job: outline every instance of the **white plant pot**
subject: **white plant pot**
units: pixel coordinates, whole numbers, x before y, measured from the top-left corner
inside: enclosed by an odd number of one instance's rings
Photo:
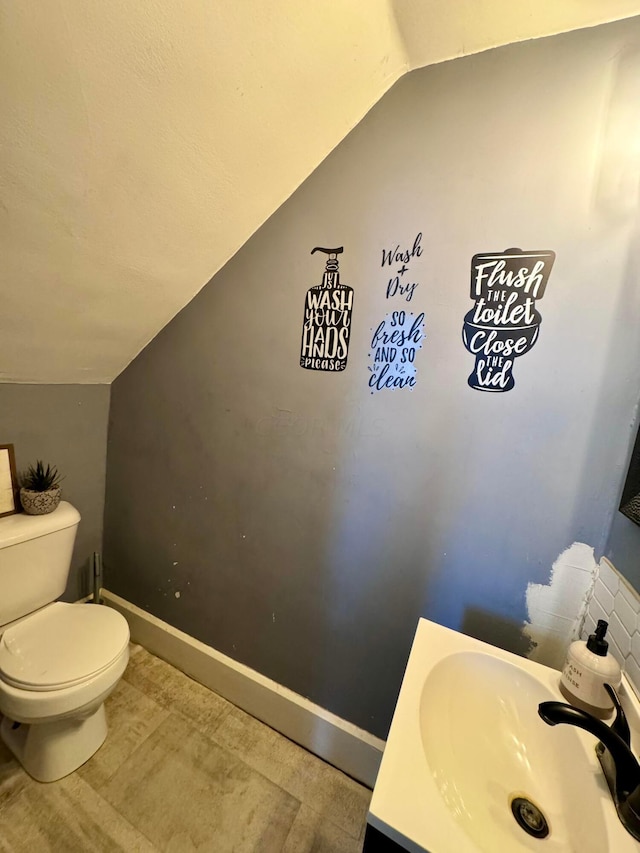
[[[22,507],[25,513],[32,515],[39,515],[51,513],[57,508],[61,498],[61,488],[58,486],[47,491],[41,492],[32,490],[22,487],[20,490],[20,499]]]

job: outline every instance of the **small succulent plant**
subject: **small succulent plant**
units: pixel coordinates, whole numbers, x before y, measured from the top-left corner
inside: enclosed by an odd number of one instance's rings
[[[38,460],[35,467],[31,465],[22,476],[22,487],[29,490],[37,492],[44,492],[58,487],[60,478],[56,467],[47,464],[46,469],[42,461]]]

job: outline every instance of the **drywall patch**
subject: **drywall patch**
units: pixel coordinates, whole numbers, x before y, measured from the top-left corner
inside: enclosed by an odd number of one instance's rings
[[[575,542],[561,553],[552,566],[548,585],[529,583],[526,592],[528,621],[524,623],[523,633],[529,638],[531,645],[528,655],[530,659],[558,669],[562,667],[568,644],[579,636],[580,628],[593,592],[598,570],[593,547],[583,543]]]

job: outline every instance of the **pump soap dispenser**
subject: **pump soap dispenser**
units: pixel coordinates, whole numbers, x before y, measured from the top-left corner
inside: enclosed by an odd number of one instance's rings
[[[320,251],[328,255],[321,285],[312,286],[306,293],[301,346],[300,366],[307,369],[333,372],[342,371],[346,368],[351,326],[351,318],[353,303],[353,288],[340,284],[338,255],[343,252],[343,247],[331,248],[315,247],[310,254]]]
[[[599,717],[606,717],[613,708],[612,700],[604,688],[605,682],[617,690],[621,681],[621,671],[620,666],[613,656],[608,653],[609,643],[604,639],[609,624],[604,620],[599,620],[594,633],[590,635],[587,642],[577,641],[570,645],[560,682],[560,689],[571,703]]]

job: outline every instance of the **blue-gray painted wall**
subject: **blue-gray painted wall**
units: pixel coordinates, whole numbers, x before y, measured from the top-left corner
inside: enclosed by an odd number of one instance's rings
[[[637,109],[627,69],[640,73],[638,20],[507,47],[414,72],[399,82],[306,182],[120,376],[112,387],[104,545],[108,587],[132,602],[373,733],[385,736],[417,620],[421,615],[522,652],[527,583],[547,583],[554,559],[574,541],[587,542],[602,554],[622,481],[640,380],[636,352],[638,305],[638,210],[632,182],[615,178],[621,155],[615,136]],[[539,309],[543,319],[538,342],[514,364],[515,388],[507,393],[480,393],[466,384],[474,362],[461,341],[473,254],[516,247],[554,250],[558,257]],[[309,252],[316,246],[342,246],[341,279],[356,290],[348,367],[342,374],[303,370],[298,363],[305,292],[321,280],[324,259]],[[372,331],[390,310],[425,311],[427,338],[417,358],[416,389],[370,393],[368,366]],[[411,243],[421,231],[423,255],[409,263],[411,279],[420,283],[410,303],[384,296],[389,273],[381,267],[382,249]]]
[[[61,474],[62,497],[75,505],[81,514],[64,601],[76,601],[92,591],[91,560],[93,553],[102,549],[108,415],[110,396],[110,385],[49,385],[0,383],[0,444],[13,443],[18,473],[39,459],[56,466]]]

